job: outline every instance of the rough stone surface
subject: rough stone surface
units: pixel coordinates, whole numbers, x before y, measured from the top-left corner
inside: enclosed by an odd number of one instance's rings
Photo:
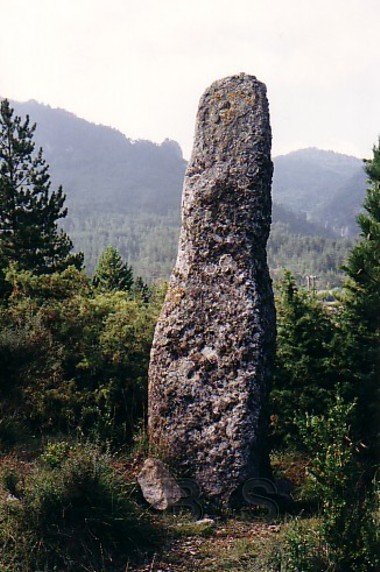
[[[164,463],[157,459],[147,458],[137,478],[137,480],[141,488],[145,500],[157,510],[165,510],[174,505],[182,498],[183,494],[180,488]]]
[[[246,478],[259,475],[266,456],[263,447],[266,428],[265,404],[274,351],[275,331],[275,314],[273,296],[266,258],[266,248],[271,218],[271,196],[270,191],[273,167],[270,156],[271,134],[265,85],[252,76],[240,74],[216,82],[205,92],[200,101],[192,156],[185,175],[182,210],[182,225],[177,262],[172,274],[167,295],[154,337],[149,374],[149,440],[183,476],[195,478],[205,495],[224,503]]]

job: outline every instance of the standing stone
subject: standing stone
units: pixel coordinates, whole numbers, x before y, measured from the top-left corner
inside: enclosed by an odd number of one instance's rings
[[[214,82],[201,99],[198,111],[193,153],[185,175],[182,211],[182,224],[177,262],[172,274],[163,309],[157,325],[152,349],[149,377],[149,434],[151,444],[181,476],[194,478],[206,496],[226,504],[234,491],[249,477],[258,477],[267,460],[265,449],[266,418],[265,409],[268,386],[273,360],[275,336],[275,308],[267,263],[266,248],[271,219],[271,183],[273,167],[270,156],[271,136],[266,87],[253,76],[241,74]]]

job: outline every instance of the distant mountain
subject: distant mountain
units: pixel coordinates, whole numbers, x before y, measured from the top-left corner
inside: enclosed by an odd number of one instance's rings
[[[115,129],[91,123],[61,109],[55,109],[32,100],[24,103],[12,102],[17,113],[24,116],[28,113],[32,121],[37,123],[36,144],[43,147],[45,156],[50,165],[54,184],[62,184],[66,193],[71,214],[84,209],[100,209],[104,212],[141,212],[163,214],[180,209],[182,186],[186,164],[178,143],[167,139],[160,145],[144,140],[131,140]],[[307,221],[305,208],[305,194],[320,196],[322,165],[331,162],[330,153],[339,162],[341,155],[311,149],[292,153],[274,159],[275,171],[273,186],[275,201],[280,204],[274,209],[274,221],[282,222],[295,232],[310,234],[330,234],[318,220],[313,224]],[[335,188],[341,188],[344,177],[336,167]],[[317,191],[310,193],[310,179],[306,167],[312,163],[313,186]],[[356,167],[360,160],[354,159],[353,163]],[[302,204],[302,209],[297,208],[297,204]],[[330,188],[334,187],[330,180]],[[331,192],[326,195],[331,198]]]
[[[160,145],[144,140],[131,140],[115,129],[91,123],[77,117],[73,114],[61,109],[55,109],[32,100],[25,103],[12,102],[16,113],[23,116],[29,114],[31,121],[37,123],[35,138],[37,145],[43,147],[45,157],[50,165],[52,178],[55,184],[62,184],[67,195],[68,203],[74,211],[79,208],[121,212],[142,211],[163,214],[180,207],[180,195],[186,163],[182,156],[181,147],[174,141],[166,140]]]
[[[24,103],[12,102],[17,114],[24,116],[29,113],[31,121],[37,123],[36,143],[43,148],[45,157],[49,164],[54,186],[63,185],[70,213],[63,223],[73,240],[76,248],[85,251],[87,269],[91,272],[101,251],[107,244],[114,244],[135,268],[136,272],[151,280],[169,275],[175,257],[180,221],[180,206],[183,180],[186,164],[178,143],[167,139],[159,145],[145,140],[132,140],[115,129],[91,123],[61,109],[55,109],[32,100]],[[355,232],[355,219],[364,195],[362,164],[357,158],[311,148],[294,152],[274,158],[273,194],[274,198],[272,236],[269,251],[274,269],[286,265],[302,277],[308,271],[325,273],[324,284],[334,284],[339,273],[339,266],[350,243],[336,243],[336,236],[352,236]],[[339,249],[339,256],[333,256]]]
[[[328,226],[323,225],[313,221],[308,220],[305,212],[296,212],[274,201],[272,209],[272,224],[279,224],[289,232],[296,234],[308,236],[312,235],[319,236],[334,237],[336,234],[333,229]]]
[[[362,160],[348,155],[312,148],[292,152],[274,159],[275,168],[273,186],[273,193],[274,201],[298,213],[306,213],[307,219],[329,230],[336,235],[352,236],[357,233],[355,219],[359,211],[364,198],[366,181]]]
[[[367,177],[361,164],[360,169],[353,174],[350,179],[334,192],[329,200],[314,211],[313,218],[318,221],[322,222],[336,234],[343,236],[353,236],[357,234],[358,230],[356,219],[364,199],[367,182]]]

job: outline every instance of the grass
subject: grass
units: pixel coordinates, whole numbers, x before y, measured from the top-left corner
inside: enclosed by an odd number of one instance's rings
[[[262,566],[264,562],[269,562],[269,558],[281,535],[281,525],[273,525],[242,521],[236,517],[226,520],[218,519],[213,526],[206,529],[200,527],[195,523],[182,517],[180,521],[168,515],[159,515],[158,519],[168,530],[167,540],[161,551],[154,556],[149,563],[137,568],[135,572],[156,572],[160,570],[164,572],[195,572],[199,571],[210,572],[220,572],[227,571],[244,572],[256,570],[270,570]]]
[[[124,570],[127,562],[137,562],[162,542],[157,528],[152,525],[144,512],[135,504],[125,481],[113,469],[111,459],[92,446],[71,446],[56,444],[46,451],[24,479],[17,481],[17,474],[9,467],[3,471],[3,500],[0,507],[0,532],[1,572],[41,570],[51,571],[55,570],[96,572]],[[15,497],[4,497],[7,492]]]
[[[338,569],[332,567],[326,543],[322,539],[320,517],[312,516],[297,502],[298,514],[280,516],[274,523],[259,518],[253,507],[218,515],[213,521],[194,522],[186,512],[175,514],[147,510],[136,483],[136,476],[146,455],[145,447],[140,444],[132,454],[115,457],[102,453],[94,445],[80,445],[64,441],[49,443],[36,460],[21,459],[15,454],[9,454],[0,459],[0,473],[2,485],[0,489],[0,572],[154,572],[279,572],[319,572]],[[276,479],[291,478],[296,484],[294,495],[309,501],[305,459],[293,453],[281,453],[273,456],[272,462]]]
[[[273,554],[279,557],[285,523],[270,524],[256,518],[256,514],[248,509],[240,514],[231,512],[223,518],[197,523],[184,514],[156,514],[147,519],[131,498],[136,474],[145,454],[139,447],[125,460],[115,460],[99,453],[94,447],[73,445],[65,441],[48,444],[35,464],[26,464],[11,455],[3,464],[3,482],[10,493],[15,493],[21,498],[0,511],[0,545],[2,549],[2,572],[40,570],[85,571],[89,572],[121,570],[148,572],[167,571],[176,572],[195,571],[216,572],[230,571],[239,572],[268,571]],[[278,477],[282,476],[282,466],[289,468],[289,459],[280,457],[275,464]],[[19,483],[14,476],[24,474]]]

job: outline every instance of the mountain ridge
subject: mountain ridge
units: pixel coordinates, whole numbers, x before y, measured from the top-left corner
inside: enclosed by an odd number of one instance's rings
[[[57,109],[32,100],[21,103],[11,101],[17,115],[29,115],[31,121],[37,123],[35,138],[37,147],[41,146],[48,163],[54,187],[62,184],[67,197],[69,214],[62,224],[72,237],[76,248],[85,251],[87,266],[91,272],[102,248],[113,242],[141,274],[155,277],[168,276],[175,256],[178,236],[183,179],[187,163],[177,142],[166,139],[159,144],[143,139],[131,139],[116,128],[93,123],[63,109]],[[362,168],[360,159],[335,152],[310,147],[274,157],[272,242],[287,244],[286,253],[280,256],[282,249],[277,249],[276,267],[287,262],[289,256],[306,256],[311,262],[312,250],[318,259],[318,236],[332,241],[330,246],[322,247],[332,250],[338,236],[355,236],[355,218],[364,197],[364,188],[344,194],[349,180],[353,181]],[[292,254],[291,241],[299,244]],[[308,242],[302,237],[316,237]],[[337,263],[332,271],[337,272]],[[293,237],[289,243],[289,233]]]

